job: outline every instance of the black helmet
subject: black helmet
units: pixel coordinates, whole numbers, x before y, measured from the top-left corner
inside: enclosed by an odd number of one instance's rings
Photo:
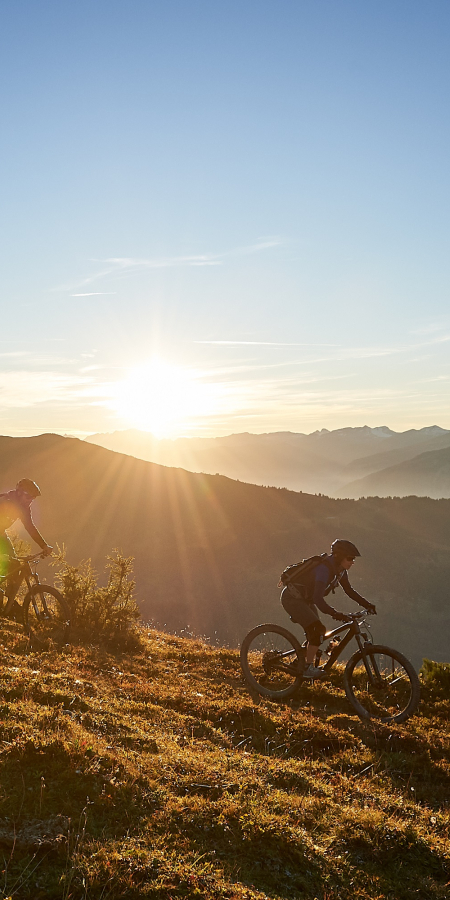
[[[25,493],[30,497],[34,499],[41,495],[40,489],[36,483],[28,478],[24,478],[19,481],[16,486],[16,490],[20,490]]]
[[[341,559],[346,558],[351,558],[360,557],[361,555],[356,546],[350,541],[341,539],[337,539],[332,543],[331,548],[331,553],[337,557]]]

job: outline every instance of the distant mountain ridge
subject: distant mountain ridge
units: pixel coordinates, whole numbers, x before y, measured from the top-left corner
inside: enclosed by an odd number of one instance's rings
[[[188,471],[222,475],[250,483],[280,487],[312,493],[324,493],[331,496],[344,496],[347,485],[353,497],[359,486],[359,479],[392,466],[401,464],[425,452],[438,451],[450,446],[450,432],[438,426],[434,426],[398,433],[385,426],[374,427],[365,426],[331,431],[324,429],[308,434],[285,432],[258,434],[243,433],[213,438],[158,439],[147,433],[134,430],[91,435],[85,441],[164,465],[184,468]],[[435,481],[432,496],[450,496],[447,492],[439,494],[439,484]],[[428,495],[428,481],[424,480],[420,490],[421,495]],[[366,488],[364,484],[359,495],[364,497]]]

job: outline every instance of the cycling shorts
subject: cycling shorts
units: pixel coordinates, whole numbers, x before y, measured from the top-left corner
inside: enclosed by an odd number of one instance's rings
[[[293,622],[301,625],[305,631],[307,638],[313,642],[320,644],[326,629],[319,617],[316,607],[304,600],[294,598],[286,586],[281,593],[281,603]]]

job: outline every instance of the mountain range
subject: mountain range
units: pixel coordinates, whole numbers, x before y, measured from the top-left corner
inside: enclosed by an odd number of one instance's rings
[[[304,557],[326,550],[336,536],[353,539],[363,554],[352,572],[352,582],[358,591],[377,604],[379,613],[372,623],[377,640],[405,651],[419,666],[423,656],[443,661],[449,660],[448,637],[450,614],[447,598],[449,578],[450,501],[411,497],[400,499],[338,499],[243,483],[220,475],[197,474],[140,460],[73,438],[49,434],[27,438],[0,437],[0,490],[9,490],[21,476],[37,480],[43,495],[34,505],[36,523],[49,543],[66,545],[68,560],[74,564],[89,556],[99,572],[103,569],[106,556],[115,546],[135,559],[136,593],[144,619],[173,632],[191,631],[236,647],[249,628],[264,620],[290,624],[279,603],[278,579],[283,567]],[[332,601],[338,609],[355,608],[340,591]]]
[[[132,430],[92,435],[85,440],[109,449],[168,466],[182,467],[189,471],[223,475],[249,483],[274,486],[312,493],[324,493],[331,496],[355,498],[372,495],[387,496],[404,496],[410,494],[434,497],[450,497],[450,432],[437,426],[397,433],[384,426],[373,428],[346,428],[330,431],[325,429],[309,434],[282,432],[263,434],[233,434],[226,437],[165,439],[159,440],[149,433]]]

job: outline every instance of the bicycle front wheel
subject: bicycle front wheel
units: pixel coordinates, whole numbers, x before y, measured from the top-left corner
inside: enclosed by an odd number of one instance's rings
[[[47,647],[53,644],[60,645],[67,640],[70,624],[70,608],[60,592],[51,586],[36,583],[29,591],[24,599],[23,610],[24,627],[32,632],[37,641]]]
[[[360,718],[377,720],[383,723],[401,723],[414,714],[420,699],[420,683],[414,668],[408,659],[396,650],[380,645],[370,645],[363,654],[360,650],[352,656],[346,666],[343,679],[346,696]]]
[[[302,681],[302,675],[304,664],[304,650],[297,639],[286,629],[275,624],[266,624],[258,626],[248,633],[242,644],[240,652],[241,666],[245,677],[250,687],[261,695],[275,699],[287,698],[293,695]]]

